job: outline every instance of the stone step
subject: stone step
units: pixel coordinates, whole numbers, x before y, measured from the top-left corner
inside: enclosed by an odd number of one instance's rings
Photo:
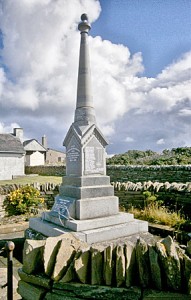
[[[139,234],[142,232],[148,232],[148,222],[134,219],[133,221],[126,222],[126,223],[103,227],[103,228],[87,230],[75,232],[64,227],[59,226],[52,223],[50,223],[39,218],[31,218],[29,222],[29,227],[34,230],[41,233],[46,236],[50,236],[55,237],[69,232],[75,234],[79,239],[88,243],[89,244],[111,240],[123,237],[127,237],[132,235]]]
[[[79,187],[68,185],[64,185],[60,186],[60,195],[63,196],[61,195],[67,196],[78,199],[91,198],[101,197],[108,196],[113,196],[114,194],[114,187],[110,185],[103,185],[91,186]]]
[[[86,176],[76,177],[68,176],[64,176],[62,180],[62,185],[66,185],[79,187],[92,186],[106,185],[110,185],[110,177],[108,176],[104,176],[96,175],[94,176]]]
[[[89,244],[106,241],[107,240],[111,240],[123,237],[132,236],[130,235],[138,234],[141,232],[148,232],[148,222],[134,219],[133,221],[130,221],[126,223],[110,226],[104,227],[102,228],[89,230],[80,232],[79,238],[83,239],[82,238],[82,235],[84,235],[83,240]],[[78,236],[78,233],[75,234]]]
[[[65,220],[67,221],[62,220],[62,223],[63,221],[65,227],[76,232],[81,231],[87,230],[100,228],[108,226],[115,224],[115,225],[125,223],[133,220],[134,219],[133,214],[127,213],[120,213],[122,212],[118,213],[118,214],[102,218],[97,218],[86,220]],[[57,217],[51,216],[48,212],[45,216],[45,220],[49,222],[51,222],[58,225],[62,225],[60,219]]]

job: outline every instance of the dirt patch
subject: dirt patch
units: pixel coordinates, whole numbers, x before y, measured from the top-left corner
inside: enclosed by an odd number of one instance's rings
[[[0,221],[0,226],[3,225],[10,225],[15,226],[12,224],[18,224],[28,222],[30,218],[35,217],[38,215],[30,214],[22,214],[24,215],[20,215],[6,216],[1,218]]]

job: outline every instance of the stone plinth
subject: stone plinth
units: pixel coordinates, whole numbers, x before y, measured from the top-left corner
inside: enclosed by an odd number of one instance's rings
[[[75,221],[67,221],[65,227],[64,222],[60,221],[59,218],[54,219],[53,217],[49,219],[49,215],[46,216],[44,220],[40,218],[31,218],[29,222],[29,227],[36,231],[37,231],[48,237],[53,236],[57,236],[61,235],[65,233],[73,233],[81,240],[90,244],[129,236],[143,232],[148,232],[148,222],[134,219],[132,215],[127,213],[123,213],[111,218],[110,217],[93,219],[87,223],[87,220]],[[74,228],[72,230],[67,227]],[[122,221],[124,223],[118,223]],[[93,229],[86,229],[91,228]]]

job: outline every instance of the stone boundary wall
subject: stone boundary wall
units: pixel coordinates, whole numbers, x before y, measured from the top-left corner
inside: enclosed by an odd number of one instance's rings
[[[191,165],[164,166],[113,166],[107,165],[107,175],[111,176],[111,181],[118,181],[122,182],[126,181],[137,182],[152,181],[167,182],[165,181],[172,182],[181,182],[183,183],[191,181]],[[36,166],[32,167],[25,167],[25,174],[34,174],[54,176],[65,176],[66,168],[65,166]]]
[[[0,220],[3,216],[4,218],[5,212],[5,211],[3,207],[3,202],[6,196],[7,195],[0,195]]]
[[[144,207],[145,198],[143,192],[147,190],[153,194],[157,196],[157,200],[163,200],[165,205],[169,207],[169,208],[173,210],[180,211],[190,218],[191,218],[191,182],[183,183],[171,183],[167,182],[163,183],[159,182],[153,182],[149,181],[149,182],[140,183],[126,182],[113,182],[115,193],[115,195],[119,197],[119,201],[121,206],[123,206],[127,209],[131,208],[132,206],[137,207]]]
[[[160,291],[168,291],[185,294],[175,299],[187,299],[187,295],[191,295],[191,260],[190,255],[191,243],[184,250],[174,242],[170,236],[160,240],[156,240],[152,235],[146,236],[132,240],[126,240],[115,242],[110,241],[100,244],[89,245],[79,240],[72,234],[66,234],[61,237],[50,238],[39,240],[34,240],[26,239],[23,254],[23,267],[19,271],[20,280],[18,284],[18,293],[27,300],[46,299],[114,299],[118,300],[127,299],[151,299],[146,296],[149,288]]]
[[[144,205],[145,198],[142,191],[149,190],[154,194],[158,196],[157,200],[163,200],[166,205],[171,209],[180,210],[186,214],[191,219],[191,182],[183,183],[175,183],[164,182],[166,183],[158,182],[142,182],[134,183],[129,181],[127,182],[111,182],[114,187],[115,195],[119,197],[119,201],[120,205],[128,209],[132,206],[137,207],[143,207]],[[40,184],[37,182],[30,185],[40,190],[42,196],[45,200],[45,204],[48,209],[50,209],[54,203],[54,196],[59,193],[59,185],[51,183]],[[2,206],[3,205],[3,201],[7,194],[16,189],[20,187],[20,185],[10,185],[0,186],[0,217],[4,216],[5,212]]]

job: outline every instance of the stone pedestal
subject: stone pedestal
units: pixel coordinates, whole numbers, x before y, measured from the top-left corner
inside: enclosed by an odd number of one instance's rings
[[[103,175],[95,175],[93,176],[80,176],[76,177],[68,176],[63,177],[63,182],[60,188],[60,193],[55,199],[54,206],[50,212],[44,212],[41,219],[34,218],[29,220],[29,225],[32,229],[40,232],[46,236],[57,236],[67,232],[74,232],[78,238],[90,244],[132,235],[148,231],[148,223],[144,221],[135,220],[133,214],[119,212],[119,202],[118,197],[114,196],[114,190],[110,183],[110,177]]]
[[[41,218],[31,218],[29,222],[29,227],[34,230],[43,234],[48,237],[52,236],[53,237],[61,235],[67,233],[73,233],[81,240],[90,244],[106,241],[129,236],[134,235],[138,235],[143,232],[148,232],[148,223],[145,221],[137,220],[133,218],[133,215],[126,213],[119,213],[121,214],[110,217],[92,219],[88,222],[87,220],[77,221],[76,220],[63,222],[58,218],[51,217],[50,215],[46,215],[45,219]],[[74,228],[72,230],[68,228]],[[91,227],[93,229],[87,229]]]

